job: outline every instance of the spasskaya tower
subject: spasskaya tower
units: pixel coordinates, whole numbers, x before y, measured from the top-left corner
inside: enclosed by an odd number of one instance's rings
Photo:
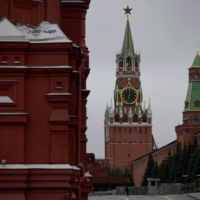
[[[152,112],[150,104],[150,100],[147,108],[145,108],[145,101],[142,109],[143,95],[140,78],[141,74],[141,70],[140,66],[141,58],[140,53],[134,51],[134,47],[129,20],[129,16],[131,9],[127,6],[125,13],[127,16],[125,32],[122,48],[121,52],[116,55],[116,79],[114,93],[114,102],[111,101],[110,107],[107,106],[105,113],[105,122],[104,126],[105,140],[105,158],[109,160],[109,164],[112,168],[114,167],[118,167],[123,169],[126,165],[128,169],[132,161],[152,151],[152,148],[155,148],[154,140],[152,134]]]

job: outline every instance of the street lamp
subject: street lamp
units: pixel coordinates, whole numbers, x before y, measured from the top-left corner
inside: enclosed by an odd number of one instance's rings
[[[182,175],[183,178],[187,178],[189,176],[187,175]],[[188,190],[189,188],[189,183],[188,185]]]
[[[200,174],[198,174],[196,175],[197,179],[197,193],[198,191],[198,177],[200,177]]]
[[[198,193],[198,177],[200,177],[200,174],[196,174],[197,180],[196,179],[197,183],[196,181],[196,187]],[[182,175],[182,177],[187,178],[189,176],[187,175]],[[189,183],[188,185],[188,190],[189,188]]]

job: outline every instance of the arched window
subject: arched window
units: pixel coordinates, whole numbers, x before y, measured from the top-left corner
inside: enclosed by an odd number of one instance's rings
[[[129,56],[126,60],[126,67],[131,67],[132,66],[132,62],[130,57]]]
[[[114,117],[115,121],[115,122],[119,122],[119,114],[117,112],[115,115],[115,119]]]
[[[123,122],[128,122],[128,116],[126,112],[123,117]]]
[[[138,115],[135,113],[133,116],[133,122],[138,122]]]
[[[195,71],[195,78],[198,78],[198,71]]]
[[[145,113],[143,113],[142,118],[142,122],[147,122],[147,117]]]
[[[136,58],[135,61],[135,67],[137,70],[138,66],[138,58]]]
[[[119,67],[122,68],[123,66],[123,60],[120,56],[119,63]]]
[[[194,116],[193,119],[193,124],[198,124],[199,123],[198,116]]]

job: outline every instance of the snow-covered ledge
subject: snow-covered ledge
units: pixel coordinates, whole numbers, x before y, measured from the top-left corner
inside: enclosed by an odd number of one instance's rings
[[[10,97],[6,96],[0,96],[0,103],[13,103],[13,101],[14,100],[10,99]]]
[[[11,169],[53,169],[51,170],[64,169],[79,170],[81,169],[76,166],[72,166],[68,164],[0,164],[0,170]]]
[[[86,172],[85,175],[85,177],[90,177],[88,178],[93,177],[89,172]]]

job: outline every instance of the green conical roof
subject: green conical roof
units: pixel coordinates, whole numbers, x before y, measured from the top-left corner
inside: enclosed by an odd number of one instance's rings
[[[195,57],[195,58],[193,62],[192,67],[200,68],[200,55],[198,50]]]
[[[133,56],[134,54],[134,48],[132,36],[131,31],[129,20],[127,17],[127,19],[125,32],[124,39],[122,49],[122,53],[123,57],[127,57],[128,55]]]
[[[185,111],[200,111],[200,107],[196,106],[196,101],[199,101],[200,103],[200,82],[198,81],[193,81],[189,83],[188,88],[186,99],[185,103],[189,104],[188,105],[184,110]]]

